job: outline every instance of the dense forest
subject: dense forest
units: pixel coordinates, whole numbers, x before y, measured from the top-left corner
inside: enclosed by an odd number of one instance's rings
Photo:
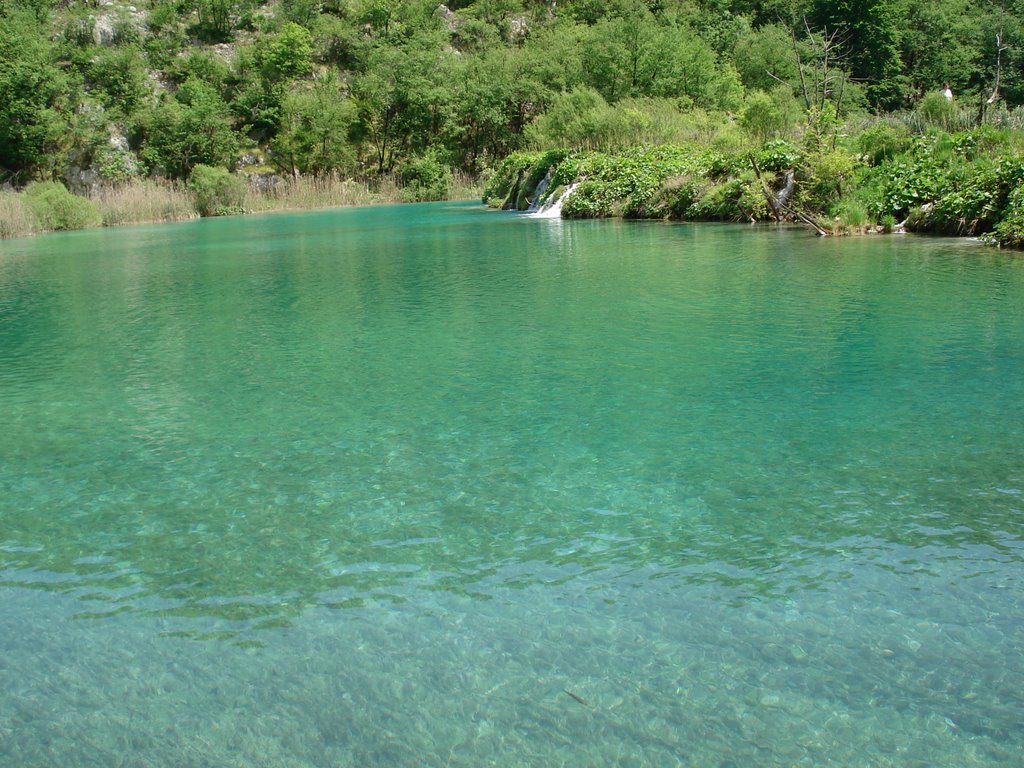
[[[452,0],[444,6],[433,0],[152,0],[60,0],[0,0],[0,183],[17,190],[32,182],[60,181],[78,193],[140,179],[189,180],[200,167],[207,187],[222,182],[216,171],[286,178],[398,179],[424,199],[442,194],[453,171],[487,177],[514,151],[555,149],[610,152],[668,144],[707,147],[726,154],[779,141],[847,149],[854,165],[935,127],[952,134],[984,124],[1012,132],[1024,126],[1024,6],[1023,0],[607,0]],[[848,138],[866,131],[878,134],[866,153]],[[998,152],[1015,154],[1017,143],[1006,140]]]

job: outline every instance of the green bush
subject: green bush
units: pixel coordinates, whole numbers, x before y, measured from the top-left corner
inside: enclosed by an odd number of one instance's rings
[[[98,208],[89,200],[72,194],[59,182],[34,182],[25,189],[25,195],[32,213],[38,221],[41,228],[47,230],[74,230],[100,225],[101,218]]]
[[[891,125],[883,121],[879,121],[859,134],[856,139],[857,148],[863,160],[870,165],[877,165],[885,161],[890,160],[910,149],[912,142],[910,134],[905,126]]]
[[[952,100],[948,99],[940,92],[932,92],[923,97],[917,108],[917,113],[926,126],[951,131],[957,127],[958,121],[958,110]]]
[[[197,165],[193,170],[187,186],[194,196],[196,209],[201,216],[209,216],[228,215],[243,212],[242,205],[246,189],[245,182],[223,168]]]
[[[485,186],[483,193],[483,201],[489,205],[508,210],[519,210],[517,203],[519,197],[525,198],[526,193],[522,191],[526,177],[537,168],[542,157],[540,153],[515,152],[507,156],[499,165]]]
[[[745,185],[740,179],[735,178],[706,188],[700,198],[693,203],[690,208],[690,217],[694,219],[709,220],[738,221],[744,217],[737,203],[745,193]]]
[[[870,217],[867,205],[855,196],[847,196],[838,201],[835,206],[835,214],[841,226],[849,229],[856,230],[867,226],[870,222]]]
[[[993,234],[995,242],[1002,246],[1017,248],[1024,248],[1024,188],[1017,188],[1011,196],[1002,220],[995,226]]]
[[[401,170],[401,181],[404,187],[403,196],[407,201],[414,202],[433,201],[447,199],[452,177],[450,168],[441,162],[433,151],[429,151],[408,161]]]
[[[665,184],[663,193],[669,218],[683,220],[691,217],[693,207],[697,201],[703,197],[711,185],[699,177],[687,176],[682,176],[669,179]]]

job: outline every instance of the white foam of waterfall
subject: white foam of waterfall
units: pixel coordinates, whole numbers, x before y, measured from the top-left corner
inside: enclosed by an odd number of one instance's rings
[[[578,187],[578,182],[567,186],[559,197],[554,200],[549,199],[540,209],[528,215],[537,218],[561,218],[562,207],[565,201]]]
[[[540,208],[539,203],[547,189],[554,171],[554,165],[548,169],[548,170],[543,178],[538,184],[534,192],[533,200],[527,210],[527,213],[536,213]]]

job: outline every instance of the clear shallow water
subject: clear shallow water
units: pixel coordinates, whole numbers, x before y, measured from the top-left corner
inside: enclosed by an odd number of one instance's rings
[[[1020,766],[1024,755],[1024,259],[959,241],[888,237],[821,241],[803,233],[723,226],[541,221],[456,204],[346,210],[69,234],[0,244],[0,765],[105,766]]]

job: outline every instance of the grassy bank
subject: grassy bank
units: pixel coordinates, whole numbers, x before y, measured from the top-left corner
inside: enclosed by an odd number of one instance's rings
[[[1021,248],[1024,236],[1024,132],[986,126],[954,132],[932,130],[917,135],[900,123],[877,119],[851,137],[834,130],[810,130],[798,141],[774,140],[741,151],[716,149],[695,144],[636,147],[616,152],[550,150],[510,155],[490,178],[483,199],[492,206],[518,210],[557,199],[573,184],[573,193],[564,199],[561,216],[569,218],[621,217],[625,218],[747,222],[784,221],[800,223],[826,235],[897,229],[960,236],[981,236],[998,245]]]
[[[92,227],[180,221],[199,217],[205,207],[198,202],[196,188],[185,183],[147,179],[133,179],[120,184],[98,187],[87,197],[74,196],[61,185],[52,182],[31,185],[21,192],[0,191],[0,239],[20,237],[48,232]],[[480,183],[470,175],[455,173],[444,186],[425,196],[421,186],[404,183],[400,177],[385,177],[371,184],[333,176],[279,179],[276,184],[259,189],[235,176],[237,200],[224,201],[239,204],[214,207],[220,213],[253,213],[395,203],[432,199],[466,200],[479,199],[481,192]]]

